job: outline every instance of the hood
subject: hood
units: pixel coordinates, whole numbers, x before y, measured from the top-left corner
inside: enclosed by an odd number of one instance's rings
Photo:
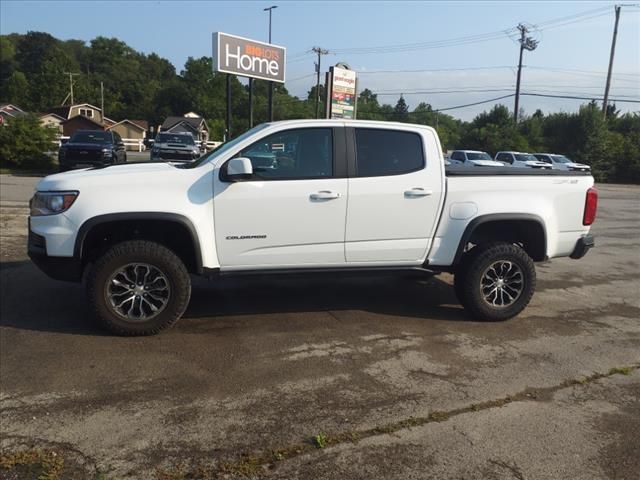
[[[590,170],[590,166],[589,165],[572,162],[565,164],[566,165],[571,168],[580,168],[585,169],[585,168]]]
[[[529,167],[540,167],[553,168],[550,166],[552,165],[545,162],[539,161],[524,161],[525,165]]]
[[[469,160],[466,162],[476,166],[483,166],[500,167],[504,167],[505,165],[504,163],[493,160]]]
[[[88,186],[104,184],[112,181],[114,189],[142,182],[147,183],[158,177],[173,176],[178,169],[169,164],[162,162],[158,163],[142,162],[143,163],[118,164],[105,167],[74,170],[45,177],[36,186],[37,191],[79,190]]]
[[[111,148],[111,144],[85,143],[72,143],[68,142],[63,144],[61,148],[67,148],[89,150],[100,150],[104,148]]]

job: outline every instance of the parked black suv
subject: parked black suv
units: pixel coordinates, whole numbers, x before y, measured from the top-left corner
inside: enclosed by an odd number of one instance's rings
[[[60,147],[58,157],[61,172],[76,168],[84,168],[107,165],[126,162],[126,149],[121,137],[118,133],[112,131],[88,130],[77,130],[69,140]]]

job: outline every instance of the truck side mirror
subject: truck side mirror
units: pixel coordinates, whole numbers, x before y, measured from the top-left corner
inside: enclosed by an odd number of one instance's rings
[[[236,182],[250,179],[253,174],[253,168],[250,158],[240,157],[238,158],[233,158],[226,163],[223,170],[223,176],[222,180],[229,182]]]

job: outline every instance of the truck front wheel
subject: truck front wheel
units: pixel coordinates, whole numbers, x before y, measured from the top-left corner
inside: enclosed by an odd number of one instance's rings
[[[180,318],[188,306],[191,290],[190,278],[184,263],[170,250],[162,245],[153,242],[136,240],[124,242],[111,247],[93,266],[88,276],[87,291],[89,302],[97,318],[107,329],[119,335],[132,336],[151,335],[171,326]]]
[[[471,250],[472,254],[462,262],[455,276],[455,290],[459,300],[465,309],[476,319],[489,321],[504,320],[518,315],[528,304],[532,297],[535,290],[536,276],[535,267],[533,261],[521,247],[504,242],[498,242],[484,246],[480,245]]]

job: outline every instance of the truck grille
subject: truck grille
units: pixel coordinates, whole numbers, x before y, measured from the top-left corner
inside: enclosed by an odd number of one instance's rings
[[[71,161],[75,163],[81,163],[88,162],[86,163],[102,162],[102,154],[101,150],[95,150],[79,149],[77,150],[67,150],[65,157],[65,159],[67,162]]]

